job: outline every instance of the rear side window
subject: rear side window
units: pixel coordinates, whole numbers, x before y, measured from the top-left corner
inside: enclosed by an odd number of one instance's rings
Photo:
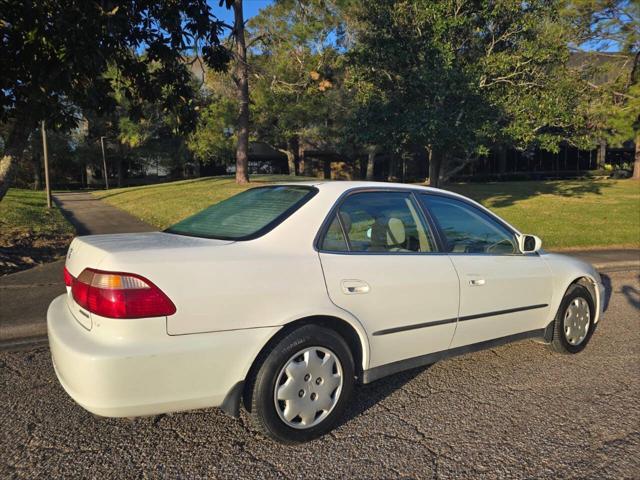
[[[220,239],[239,240],[244,240],[257,237],[267,232],[283,221],[312,197],[317,192],[316,188],[305,186],[274,186],[253,188],[207,208],[168,228],[165,232],[191,236]]]
[[[324,249],[322,250],[343,252],[349,250],[338,218],[336,215],[328,228],[320,248]]]
[[[350,195],[344,200],[330,224],[321,243],[321,248],[326,251],[333,251],[402,253],[417,252],[431,252],[435,250],[431,234],[425,227],[409,194],[404,192],[364,192]]]

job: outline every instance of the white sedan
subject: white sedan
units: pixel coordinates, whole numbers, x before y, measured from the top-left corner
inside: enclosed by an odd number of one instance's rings
[[[162,232],[78,237],[70,246],[64,270],[68,293],[54,300],[48,310],[48,334],[53,361],[60,383],[74,400],[89,411],[101,416],[128,417],[215,406],[237,417],[242,402],[263,434],[284,442],[303,442],[324,434],[338,423],[356,383],[368,383],[407,369],[430,364],[447,357],[522,339],[540,339],[562,353],[579,353],[589,341],[603,312],[604,287],[594,267],[570,257],[544,252],[537,237],[525,235],[477,203],[459,195],[437,189],[388,183],[356,182],[307,182],[253,188],[208,208]]]

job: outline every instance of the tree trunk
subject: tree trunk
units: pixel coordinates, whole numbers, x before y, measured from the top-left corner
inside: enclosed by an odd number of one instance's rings
[[[289,173],[287,173],[291,176],[295,176],[296,174],[296,170],[295,153],[289,149],[285,150],[284,151],[284,152],[287,158],[288,169]]]
[[[396,158],[394,154],[391,154],[389,158],[389,169],[387,177],[387,181],[389,182],[393,182],[397,179],[395,178],[396,164]]]
[[[428,152],[429,160],[429,186],[437,188],[440,184],[440,177],[442,161],[442,158],[439,152],[434,152],[432,148],[429,148]]]
[[[247,57],[244,28],[243,9],[243,4],[242,0],[235,0],[233,3],[234,17],[234,35],[236,43],[236,51],[235,80],[237,84],[237,97],[239,105],[239,113],[237,123],[236,173],[236,183],[241,184],[249,183],[248,170],[249,128],[249,97],[248,74]]]
[[[440,163],[438,175],[438,188],[444,188],[444,185],[447,184],[450,178],[451,174],[448,170],[451,158],[449,158],[447,154],[441,153],[439,155],[440,159]]]
[[[327,156],[325,156],[323,160],[323,173],[324,179],[331,179],[331,160],[332,159]]]
[[[506,173],[507,169],[507,151],[505,146],[503,145],[499,145],[497,149],[498,161],[499,173],[502,174]]]
[[[0,201],[4,198],[13,181],[13,177],[18,159],[24,153],[32,129],[26,124],[22,122],[16,122],[12,128],[5,145],[5,150],[3,155],[0,159]]]
[[[600,140],[597,153],[597,168],[600,169],[604,169],[604,167],[606,159],[606,150],[607,144],[605,140]]]
[[[284,151],[287,157],[288,167],[289,171],[289,175],[294,176],[298,174],[296,167],[298,160],[298,155],[299,143],[297,137],[293,137],[287,140],[287,149]]]
[[[87,163],[85,166],[86,180],[86,185],[87,187],[91,187],[95,185],[96,184],[95,173],[93,166]]]
[[[123,160],[121,156],[120,156],[117,161],[117,166],[116,164],[117,172],[117,187],[122,187],[123,179]]]
[[[303,145],[300,143],[299,152],[299,157],[301,164],[302,162],[303,174],[306,176],[314,176],[313,166],[313,162],[311,158],[306,156],[306,152]]]
[[[640,135],[637,135],[635,139],[635,151],[634,164],[632,178],[640,181]]]
[[[369,146],[367,153],[367,166],[365,179],[369,181],[374,180],[374,176],[375,158],[378,151],[378,146]]]
[[[127,157],[126,153],[129,148],[120,142],[118,148],[119,153],[116,166],[117,172],[117,186],[121,188],[123,184],[124,172],[124,161]]]
[[[42,189],[42,166],[40,158],[40,155],[34,152],[33,157],[34,181],[34,190],[38,191]]]

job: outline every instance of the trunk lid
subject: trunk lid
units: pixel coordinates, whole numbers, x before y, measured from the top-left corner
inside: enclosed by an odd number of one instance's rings
[[[199,248],[221,246],[234,242],[225,240],[207,239],[158,232],[148,233],[95,235],[76,237],[72,242],[67,253],[65,265],[68,271],[74,278],[78,277],[85,268],[101,269],[113,271],[111,266],[115,261],[120,267],[118,271],[130,273],[140,273],[136,267],[136,262],[144,263],[148,261],[154,262],[180,258],[180,256]],[[79,323],[90,331],[92,327],[92,314],[79,306],[74,300],[69,287],[67,297],[69,308]]]

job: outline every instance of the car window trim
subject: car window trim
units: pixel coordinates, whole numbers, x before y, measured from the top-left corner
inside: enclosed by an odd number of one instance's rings
[[[411,190],[412,199],[414,204],[422,217],[424,223],[428,226],[431,231],[431,236],[437,250],[437,253],[446,253],[445,245],[446,245],[444,238],[442,236],[439,228],[431,214],[421,203],[418,198],[419,191]],[[431,252],[423,252],[427,254]]]
[[[191,234],[171,231],[170,227],[164,230],[163,233],[199,238],[234,241],[247,241],[256,239],[265,235],[274,229],[290,217],[294,213],[311,200],[320,190],[316,187],[308,185],[284,184],[277,185],[269,185],[254,187],[244,191],[263,189],[271,189],[281,187],[293,187],[308,190],[307,194],[284,211],[277,217],[255,232],[251,234],[240,237],[218,236]]]
[[[434,192],[419,192],[418,194],[426,197],[433,196],[445,197],[449,200],[457,201],[472,209],[479,214],[481,218],[485,218],[489,221],[494,221],[502,229],[511,235],[512,239],[515,243],[517,252],[511,253],[502,253],[480,252],[473,253],[461,252],[447,252],[448,245],[448,241],[438,221],[429,210],[428,202],[424,203],[417,201],[420,205],[430,216],[437,225],[437,230],[442,242],[442,251],[450,255],[454,255],[459,256],[463,255],[486,256],[521,256],[526,255],[520,249],[518,239],[518,233],[493,213],[480,208],[472,203],[462,198],[455,197],[450,195],[442,194]]]
[[[422,207],[414,195],[416,190],[409,187],[404,188],[384,187],[355,187],[344,192],[340,195],[325,218],[318,231],[314,240],[314,249],[320,253],[324,253],[342,255],[446,255],[441,246],[438,236],[431,225],[421,216]],[[424,231],[432,240],[437,250],[432,252],[392,252],[380,251],[372,252],[351,250],[350,242],[345,232],[342,220],[338,214],[341,206],[346,200],[350,196],[361,193],[378,193],[381,192],[403,193],[408,195],[416,210],[423,228],[427,227],[432,232]],[[337,216],[344,237],[347,244],[348,251],[339,251],[323,249],[322,247],[323,241],[334,217]]]
[[[335,217],[338,222],[345,244],[347,248],[347,252],[352,252],[352,248],[351,241],[347,234],[339,208],[338,208],[335,213]],[[324,235],[323,240],[323,244],[324,242],[324,238],[326,238],[326,234],[328,231]]]

